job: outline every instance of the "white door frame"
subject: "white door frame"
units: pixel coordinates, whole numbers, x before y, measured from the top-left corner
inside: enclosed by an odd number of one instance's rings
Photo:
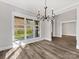
[[[60,24],[60,37],[62,37],[63,32],[62,34],[63,29],[62,31],[63,24],[67,23],[76,22],[76,20],[72,20],[68,21],[61,21]]]

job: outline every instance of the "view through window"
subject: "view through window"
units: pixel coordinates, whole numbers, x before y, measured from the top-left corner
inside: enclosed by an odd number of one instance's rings
[[[15,39],[18,40],[16,39],[21,40],[25,39],[24,38],[24,18],[15,16],[14,18],[15,20],[15,30],[14,28],[15,32]]]
[[[14,19],[15,20],[14,25],[14,33],[15,31],[14,36],[15,40],[23,40],[26,39],[24,38],[29,39],[37,37],[40,37],[40,22],[36,20],[28,19],[26,19],[22,17],[15,16]]]
[[[39,37],[40,33],[38,32],[40,32],[39,29],[39,21],[34,21],[35,23],[35,37]]]
[[[29,38],[33,38],[33,30],[34,24],[33,20],[30,19],[26,19],[26,25],[27,23],[26,30],[26,37]]]

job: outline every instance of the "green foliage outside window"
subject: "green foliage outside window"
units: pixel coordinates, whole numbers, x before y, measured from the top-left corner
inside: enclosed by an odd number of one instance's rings
[[[26,20],[27,22],[26,22],[27,27],[26,27],[26,31],[25,31],[25,28],[23,24],[22,25],[20,21],[17,21],[16,24],[15,24],[16,26],[15,26],[15,38],[16,40],[24,40],[25,38],[24,38],[25,37],[25,34],[27,38],[33,38],[34,35],[35,35],[35,37],[39,37],[39,33],[38,32],[39,32],[39,28],[38,25],[39,25],[39,21],[34,21],[29,19],[29,20]],[[18,20],[25,21],[18,18]],[[33,30],[33,27],[35,27],[35,30]],[[17,20],[16,18],[15,20]],[[35,32],[35,34],[33,32]],[[26,34],[25,33],[26,33]]]
[[[32,28],[27,28],[26,33],[27,36],[29,36],[33,35],[33,31]]]
[[[17,40],[21,40],[24,39],[24,30],[22,29],[16,29],[15,32],[15,37]]]

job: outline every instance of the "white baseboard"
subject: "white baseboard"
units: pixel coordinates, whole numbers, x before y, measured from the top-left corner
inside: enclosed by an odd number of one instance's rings
[[[6,50],[12,48],[12,45],[5,47],[0,47],[0,51]]]
[[[60,37],[61,39],[62,35],[61,36],[57,35],[56,35],[52,37]],[[77,36],[75,35],[65,35],[68,36]]]
[[[44,38],[39,37],[37,38],[25,40],[27,41],[25,43],[27,44],[35,42],[42,40],[44,40]]]
[[[53,37],[56,37],[56,35],[53,35]]]
[[[63,36],[56,35],[52,37],[60,37],[61,38]]]
[[[53,41],[52,40],[51,38],[46,38],[46,36],[44,39],[49,41]]]
[[[69,34],[64,34],[67,36],[75,36],[77,35]]]

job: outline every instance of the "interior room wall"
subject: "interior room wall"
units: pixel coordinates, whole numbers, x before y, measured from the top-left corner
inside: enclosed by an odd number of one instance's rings
[[[67,23],[63,23],[62,26],[62,35],[72,36],[76,36],[76,22],[69,22]]]
[[[52,34],[51,36],[52,29],[51,24],[52,26],[51,21],[49,21],[45,20],[45,24],[44,27],[45,25],[44,33],[45,31],[44,35],[45,39],[51,41],[52,39],[51,38]]]
[[[11,27],[12,29],[11,25],[12,21],[11,23],[12,15],[11,11],[12,13],[12,8],[6,4],[5,4],[1,2],[0,3],[0,50],[1,50],[5,49],[9,47],[10,48],[12,44],[12,38]]]
[[[12,38],[13,40],[12,35],[12,24],[13,26],[12,21],[12,13],[14,12],[18,12],[26,15],[33,16],[31,13],[25,10],[19,8],[5,3],[0,1],[0,51],[3,50],[7,49],[12,47]],[[27,43],[28,42],[33,41],[35,40],[25,40],[27,41],[23,41]],[[41,32],[43,30],[42,28]],[[44,28],[44,27],[43,26],[43,28]],[[42,35],[41,36],[42,38]],[[40,39],[40,38],[39,37],[39,39]]]
[[[76,22],[76,9],[72,9],[72,10],[65,12],[61,14],[56,15],[55,18],[55,30],[56,28],[55,32],[55,36],[60,37],[62,36],[62,22],[71,21],[75,20]]]

